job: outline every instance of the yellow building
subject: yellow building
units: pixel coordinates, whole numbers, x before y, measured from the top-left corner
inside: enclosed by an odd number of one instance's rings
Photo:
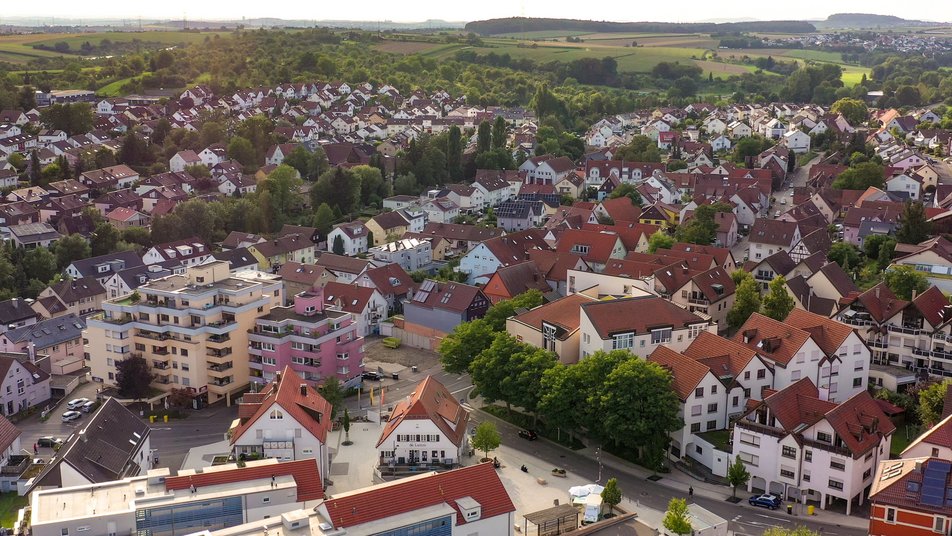
[[[116,385],[116,363],[132,356],[144,357],[155,375],[154,387],[167,391],[174,388],[191,390],[195,395],[206,396],[209,404],[224,399],[230,405],[231,396],[249,383],[248,332],[254,327],[256,318],[269,314],[272,305],[282,304],[283,292],[280,278],[252,271],[231,275],[228,262],[218,261],[189,268],[186,274],[169,276],[148,282],[131,295],[103,302],[103,313],[88,319],[86,334],[90,367],[93,378],[107,385]]]

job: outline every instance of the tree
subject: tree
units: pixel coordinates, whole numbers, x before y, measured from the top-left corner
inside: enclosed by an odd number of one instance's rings
[[[488,458],[489,453],[499,447],[501,440],[501,436],[495,425],[492,421],[483,421],[476,427],[472,442],[473,449],[482,450],[485,454],[485,458]]]
[[[877,258],[877,265],[880,271],[885,270],[891,262],[897,243],[895,240],[889,239],[884,242],[880,247],[879,254]]]
[[[920,390],[919,395],[919,404],[917,408],[917,413],[922,423],[927,426],[931,426],[940,421],[944,412],[944,400],[950,385],[952,385],[952,380],[946,379],[945,381],[933,383],[927,387]]]
[[[417,183],[415,175],[412,172],[404,174],[398,175],[394,181],[394,193],[400,195],[416,195],[420,193],[420,188]]]
[[[72,234],[62,238],[55,243],[54,248],[56,254],[58,270],[63,270],[74,261],[87,258],[91,256],[91,249],[89,244],[83,236],[79,234]]]
[[[461,162],[463,145],[461,131],[457,125],[452,125],[449,130],[447,140],[447,149],[446,153],[447,163],[447,170],[450,180],[456,181],[462,178],[462,167]]]
[[[259,163],[256,158],[255,150],[251,142],[247,139],[240,136],[234,136],[230,141],[227,147],[227,153],[229,158],[237,161],[244,166],[246,170],[253,170]]]
[[[690,520],[686,500],[678,498],[673,498],[669,501],[668,508],[662,522],[664,528],[673,533],[679,535],[686,535],[691,533],[693,529]]]
[[[543,294],[539,291],[534,289],[525,292],[507,300],[503,300],[495,304],[488,309],[483,319],[493,331],[499,332],[505,330],[506,319],[515,315],[518,309],[530,309],[542,305],[543,301]]]
[[[492,126],[489,122],[484,120],[478,125],[477,132],[477,141],[476,154],[480,154],[489,151],[492,147]]]
[[[312,152],[308,150],[302,145],[298,145],[290,154],[285,157],[283,163],[292,167],[297,170],[304,179],[310,181],[314,180],[327,170],[329,166],[323,150]]]
[[[129,130],[123,140],[119,155],[119,161],[130,166],[139,166],[145,163],[151,156],[148,145],[141,137],[136,134],[134,130]]]
[[[350,424],[350,419],[348,410],[345,406],[342,421],[342,427],[345,433],[345,439],[344,444],[350,444],[349,436]]]
[[[340,409],[343,405],[344,397],[344,393],[340,383],[336,376],[329,376],[324,382],[322,386],[318,389],[319,393],[331,406],[331,412],[330,419],[335,419]]]
[[[335,218],[334,213],[330,206],[326,203],[321,203],[315,213],[312,223],[313,227],[315,227],[322,237],[326,235],[332,228]]]
[[[876,259],[879,257],[882,245],[891,239],[886,235],[871,234],[864,239],[863,247],[863,251],[868,259]],[[855,264],[851,265],[855,267]]]
[[[120,240],[120,233],[118,229],[108,222],[99,222],[91,236],[90,241],[91,251],[93,256],[104,255],[115,251]]]
[[[614,159],[642,162],[661,162],[661,156],[656,143],[652,141],[649,137],[642,135],[635,135],[628,144],[619,148],[613,156]]]
[[[744,276],[741,276],[740,282],[736,284],[735,299],[733,306],[727,315],[728,326],[733,330],[739,329],[753,313],[760,311],[761,305],[760,288],[757,282],[749,272],[743,272]],[[731,275],[734,277],[740,270]]]
[[[622,492],[618,484],[617,479],[613,477],[608,480],[601,494],[603,504],[608,505],[610,514],[613,514],[613,509],[621,502],[622,496]]]
[[[652,234],[649,238],[648,252],[653,253],[658,249],[667,249],[674,245],[675,241],[675,238],[667,234],[663,231],[659,229]]]
[[[831,246],[827,257],[829,261],[838,263],[844,270],[856,267],[860,261],[860,257],[858,249],[848,242],[836,242]]]
[[[93,114],[92,109],[88,103],[73,103],[69,104],[55,104],[42,110],[40,118],[42,123],[49,129],[63,130],[69,136],[86,133],[92,130],[93,124]]]
[[[498,401],[506,402],[507,410],[511,411],[510,393],[507,389],[510,379],[510,360],[513,355],[523,350],[524,345],[506,332],[495,333],[490,345],[473,359],[469,368],[472,381],[475,387],[473,396],[478,393],[488,404]]]
[[[271,230],[277,230],[293,216],[299,209],[301,205],[301,197],[299,191],[302,181],[298,177],[295,169],[282,163],[273,171],[269,175],[262,185],[269,196],[271,216]]]
[[[739,455],[737,455],[734,462],[728,467],[727,474],[727,479],[729,484],[732,488],[732,497],[736,499],[736,490],[738,486],[744,486],[750,480],[751,476]]]
[[[41,184],[41,180],[42,168],[37,151],[33,150],[30,154],[30,165],[29,165],[31,185],[37,186]]]
[[[865,124],[869,116],[867,106],[861,100],[850,98],[842,98],[833,103],[830,109],[832,113],[837,113],[842,114],[849,123],[854,126],[860,126]]]
[[[359,179],[352,170],[339,167],[327,171],[323,173],[310,191],[312,206],[318,206],[324,202],[344,214],[349,213],[356,209],[360,200],[361,190]]]
[[[342,236],[338,233],[334,238],[332,246],[332,252],[337,255],[344,255],[344,242]]]
[[[57,259],[49,248],[35,248],[25,254],[18,266],[27,277],[38,281],[42,283],[44,287],[51,281],[58,272],[57,267]]]
[[[171,123],[163,116],[157,123],[153,130],[151,138],[151,142],[160,145],[164,143],[166,137],[171,132]]]
[[[917,271],[913,266],[905,265],[897,265],[886,271],[883,276],[883,280],[887,287],[899,298],[905,300],[911,300],[913,292],[920,293],[924,291],[928,288],[928,281],[922,272]]]
[[[839,175],[832,183],[832,187],[838,189],[865,190],[870,187],[883,188],[884,184],[884,171],[882,166],[872,162],[865,162],[857,165],[848,169]]]
[[[704,245],[710,245],[716,240],[716,236],[718,225],[715,219],[716,213],[721,212],[731,212],[732,208],[723,202],[710,205],[703,205],[696,208],[693,216],[689,221],[678,226],[675,235],[676,239],[681,242]]]
[[[475,320],[458,324],[441,342],[438,349],[440,356],[441,363],[446,371],[459,374],[468,371],[473,360],[482,352],[490,346],[495,332],[484,319],[475,319]]]
[[[187,408],[192,404],[193,396],[191,392],[186,388],[172,388],[169,392],[167,400],[169,407],[178,408]]]
[[[609,194],[609,198],[613,198],[628,197],[634,206],[642,207],[643,199],[640,193],[633,184],[626,183],[618,186]]]
[[[361,206],[369,206],[374,205],[378,208],[382,206],[383,199],[390,196],[390,191],[389,184],[384,179],[379,168],[363,165],[353,167],[352,169],[355,179],[359,181],[360,187],[360,192],[359,197]]]
[[[142,357],[136,356],[132,356],[116,362],[117,375],[116,373],[116,383],[120,396],[129,399],[138,400],[149,397],[150,392],[150,385],[154,378],[147,361]]]
[[[762,300],[763,314],[778,321],[783,321],[795,306],[795,302],[787,291],[785,287],[786,282],[783,276],[777,275],[769,284],[768,291]]]
[[[926,216],[922,202],[906,202],[901,217],[901,224],[896,233],[896,239],[899,243],[912,244],[917,244],[929,238],[931,230],[931,226]]]
[[[492,149],[504,149],[507,144],[507,127],[505,118],[501,116],[497,116],[492,127]]]

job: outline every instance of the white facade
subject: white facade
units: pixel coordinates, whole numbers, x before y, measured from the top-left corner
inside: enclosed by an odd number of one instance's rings
[[[368,248],[366,233],[361,236],[356,238],[352,238],[338,227],[332,230],[328,235],[327,242],[328,251],[333,251],[333,245],[337,237],[341,237],[343,244],[343,255],[352,256],[367,252]]]
[[[709,324],[705,322],[682,328],[664,330],[660,329],[647,333],[637,334],[627,337],[628,334],[618,334],[613,337],[602,339],[591,320],[585,313],[583,308],[580,319],[580,360],[598,351],[608,352],[617,349],[629,349],[633,354],[647,356],[659,346],[664,345],[676,351],[681,352],[692,342],[701,331],[707,331],[713,334],[717,335],[717,325],[713,323]]]
[[[449,465],[459,463],[464,449],[468,444],[465,440],[457,447],[440,429],[435,423],[427,419],[404,419],[390,434],[386,440],[378,447],[381,465],[386,465],[391,462],[398,464],[403,464],[415,462],[424,463],[436,463],[441,462]]]
[[[265,458],[274,458],[280,461],[299,460],[310,458],[317,459],[322,478],[329,474],[329,454],[326,446],[276,401],[267,412],[252,423],[233,444],[233,450],[236,455],[255,451],[262,452]]]

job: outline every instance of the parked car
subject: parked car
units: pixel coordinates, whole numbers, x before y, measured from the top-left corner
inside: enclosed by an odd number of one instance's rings
[[[53,448],[64,443],[63,439],[50,436],[45,436],[38,439],[37,442],[38,447],[47,448]]]
[[[531,430],[520,430],[518,433],[519,437],[532,441],[538,439],[538,434]]]
[[[81,408],[82,406],[91,401],[87,398],[78,398],[72,400],[67,403],[67,409],[71,410],[75,410]]]
[[[758,506],[767,508],[774,510],[781,506],[781,500],[777,496],[770,494],[765,494],[761,495],[756,495],[749,498],[749,504],[753,506]]]
[[[94,401],[90,401],[80,406],[81,411],[85,413],[90,413],[98,404],[98,402]]]
[[[371,371],[367,371],[362,373],[361,377],[365,380],[374,381],[381,381],[383,377],[377,372]]]
[[[69,422],[80,419],[82,415],[79,411],[66,411],[62,416],[62,422]]]

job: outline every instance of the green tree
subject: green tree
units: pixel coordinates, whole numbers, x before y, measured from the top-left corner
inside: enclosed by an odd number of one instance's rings
[[[858,249],[850,243],[844,242],[836,242],[829,248],[827,259],[838,264],[845,270],[856,267],[860,261],[860,255]]]
[[[653,253],[658,249],[668,249],[675,244],[675,238],[671,236],[659,229],[652,234],[649,238],[648,252]]]
[[[917,409],[917,413],[922,423],[928,427],[932,426],[940,421],[944,412],[944,400],[950,385],[952,385],[952,380],[948,379],[943,381],[933,383],[919,391],[919,403]]]
[[[492,126],[489,122],[484,120],[479,125],[477,131],[477,143],[476,154],[481,154],[489,151],[492,147]]]
[[[104,255],[115,251],[120,240],[120,231],[114,226],[107,222],[101,222],[96,226],[94,231],[90,237],[90,244],[93,257],[94,256]]]
[[[275,143],[273,132],[275,125],[274,121],[263,115],[257,115],[241,122],[235,129],[235,134],[250,141],[254,151],[255,157],[254,159],[255,165],[261,165],[264,161],[267,150]]]
[[[601,494],[603,504],[608,505],[610,514],[613,514],[613,510],[622,501],[622,492],[618,484],[617,479],[613,477],[608,480]]]
[[[762,536],[823,536],[820,532],[815,531],[803,526],[798,526],[792,529],[789,529],[781,527],[769,527],[763,532]]]
[[[319,393],[331,406],[331,412],[330,419],[335,419],[344,402],[344,392],[338,379],[336,376],[329,376],[318,389]]]
[[[474,392],[482,397],[485,402],[490,403],[501,401],[505,402],[508,410],[511,411],[511,403],[507,389],[507,385],[509,381],[511,356],[523,350],[523,344],[507,333],[502,332],[495,334],[489,347],[484,350],[472,360],[469,370],[472,381],[475,387]]]
[[[56,254],[58,270],[63,270],[73,262],[79,260],[87,258],[91,256],[91,249],[89,244],[83,236],[79,234],[71,234],[62,238],[55,243],[54,248]]]
[[[729,465],[727,472],[727,479],[729,484],[732,488],[732,497],[736,499],[736,493],[737,487],[746,485],[751,477],[751,476],[745,465],[738,454],[734,462]]]
[[[93,114],[92,109],[88,103],[74,103],[70,104],[55,104],[42,110],[40,118],[42,123],[48,128],[62,130],[69,136],[86,133],[92,130],[93,124]]]
[[[693,216],[689,221],[678,226],[675,236],[678,241],[688,243],[704,245],[711,245],[716,239],[716,235],[718,227],[715,218],[716,213],[721,212],[731,212],[732,208],[723,202],[710,205],[703,205],[696,208]]]
[[[302,178],[309,181],[313,181],[328,169],[329,167],[326,157],[321,149],[314,152],[310,151],[302,145],[298,145],[290,154],[285,157],[283,163],[296,169],[300,174]]]
[[[760,136],[750,136],[737,141],[732,150],[732,161],[739,163],[744,163],[747,157],[755,157],[765,150],[770,146],[770,141]]]
[[[379,209],[382,205],[383,199],[390,196],[389,184],[384,179],[379,168],[363,165],[352,167],[352,169],[355,179],[359,181],[360,187],[360,206],[369,206],[374,205]]]
[[[42,168],[37,151],[35,150],[30,152],[30,163],[29,168],[31,185],[37,186],[41,184]]]
[[[154,128],[151,137],[151,142],[159,145],[163,144],[166,138],[171,131],[171,123],[164,117],[159,119]]]
[[[342,427],[345,433],[345,439],[344,444],[350,444],[349,436],[350,424],[350,419],[348,410],[345,406],[342,421]]]
[[[877,263],[879,270],[885,270],[891,262],[897,243],[895,240],[889,239],[882,244],[880,248]]]
[[[504,381],[503,388],[507,404],[514,404],[533,414],[534,418],[538,417],[540,400],[542,395],[541,381],[546,371],[556,365],[557,361],[555,354],[541,348],[525,344],[521,344],[518,351],[510,356],[507,365],[508,374]]]
[[[764,315],[779,321],[783,321],[795,306],[794,300],[787,291],[785,286],[786,282],[783,276],[778,275],[769,283],[768,292],[763,296],[762,303]]]
[[[476,319],[471,321],[458,324],[441,342],[438,349],[441,363],[446,371],[459,374],[468,371],[472,362],[478,355],[489,347],[492,342],[495,332],[484,319]]]
[[[447,140],[447,149],[446,154],[448,175],[450,180],[457,181],[462,178],[462,154],[463,146],[461,130],[457,125],[452,125],[449,130]]]
[[[869,116],[867,106],[861,100],[850,98],[842,98],[833,103],[830,109],[833,114],[837,113],[842,114],[849,123],[854,126],[859,126],[864,125],[867,121]]]
[[[129,130],[123,139],[119,155],[119,161],[130,166],[140,166],[144,164],[152,157],[148,146],[145,141],[133,130]]]
[[[905,300],[911,300],[913,292],[920,293],[924,291],[928,288],[928,281],[922,272],[917,271],[913,266],[905,265],[897,265],[884,272],[883,280],[887,287],[899,298]]]
[[[507,142],[507,124],[503,116],[497,116],[492,127],[492,149],[505,149]]]
[[[22,273],[27,277],[34,279],[42,283],[44,287],[51,281],[58,272],[57,265],[57,259],[48,248],[36,248],[29,251],[23,256],[22,260],[17,266],[22,269]]]
[[[761,307],[760,286],[750,273],[744,271],[742,276],[736,286],[734,303],[727,315],[727,321],[730,329],[735,330],[739,329],[753,313],[759,312]],[[736,274],[742,271],[738,270],[732,274],[732,278]]]
[[[151,388],[150,386],[154,378],[147,361],[142,357],[132,356],[116,362],[116,384],[120,396],[129,399],[138,400],[149,397]]]
[[[926,216],[922,202],[907,202],[904,206],[901,217],[901,224],[896,233],[896,239],[899,243],[910,244],[917,244],[928,239],[931,232],[931,226]]]
[[[501,436],[495,425],[492,421],[483,421],[476,427],[472,442],[473,449],[484,451],[485,456],[483,457],[488,458],[490,452],[498,448],[501,442]]]
[[[326,203],[321,203],[315,213],[312,224],[323,238],[331,230],[335,219],[334,213],[330,206]]]
[[[832,184],[832,187],[838,189],[865,190],[870,187],[880,188],[884,188],[884,172],[882,166],[872,162],[865,162],[857,165],[846,170],[837,177]]]
[[[864,239],[863,250],[868,259],[878,259],[881,250],[881,246],[886,242],[890,240],[887,235],[883,235],[873,234],[874,235],[869,235]],[[851,265],[855,267],[855,264]]]
[[[669,502],[667,510],[663,519],[662,524],[668,531],[678,535],[686,535],[691,533],[693,529],[690,520],[686,499],[672,498]]]
[[[337,255],[344,255],[344,242],[342,236],[339,234],[335,235],[332,246],[332,252]]]
[[[361,190],[359,179],[352,170],[339,167],[327,171],[322,174],[310,191],[312,206],[318,206],[324,202],[328,203],[331,207],[344,214],[350,213],[357,208],[360,200]]]
[[[620,185],[613,190],[609,196],[611,199],[623,197],[628,197],[634,206],[642,207],[643,203],[643,199],[640,193],[633,184],[626,183]]]
[[[638,162],[661,162],[661,156],[657,144],[648,137],[643,135],[635,135],[628,144],[621,147],[614,153],[613,158],[621,160],[626,160]]]
[[[247,139],[240,136],[234,136],[230,141],[227,147],[227,153],[229,158],[237,161],[244,167],[246,171],[252,170],[260,164],[256,157],[255,150],[251,142]]]
[[[515,315],[517,310],[522,309],[531,309],[543,304],[543,295],[539,290],[532,289],[507,300],[503,300],[495,304],[488,309],[483,319],[492,330],[497,332],[506,330],[506,319]]]
[[[419,194],[421,189],[418,185],[415,175],[411,172],[399,175],[394,179],[394,193],[400,195],[415,195]]]

